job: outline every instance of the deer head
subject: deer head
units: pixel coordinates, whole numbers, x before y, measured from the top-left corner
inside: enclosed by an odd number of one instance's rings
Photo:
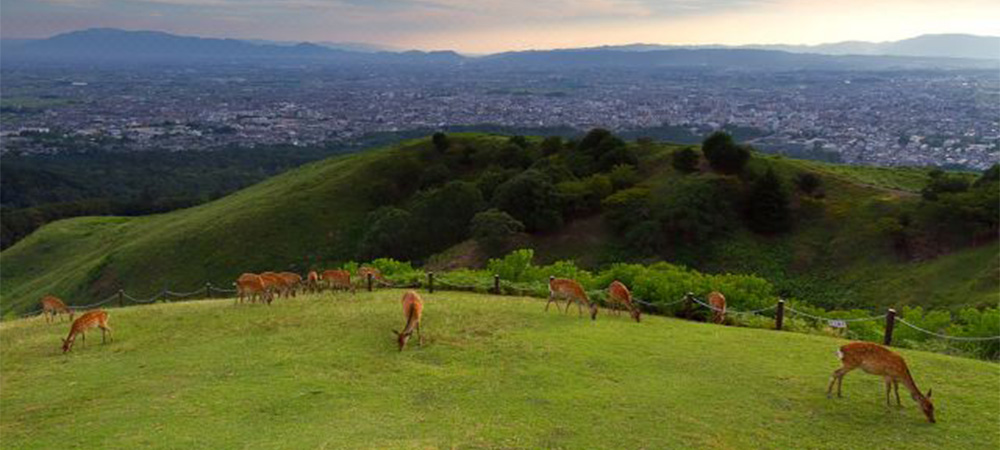
[[[391,331],[397,336],[397,340],[399,348],[400,353],[404,348],[409,339],[412,334],[412,331],[404,333],[394,330]]]
[[[596,303],[590,303],[589,307],[590,311],[590,315],[592,320],[596,320],[597,315],[599,310],[599,308]],[[568,310],[568,305],[567,308]]]
[[[917,401],[922,411],[925,415],[930,423],[936,423],[934,415],[934,408],[933,404],[931,400],[932,390],[929,389],[926,395],[919,395],[919,392],[916,392],[911,395],[914,400]]]
[[[73,340],[67,338],[63,338],[62,340],[63,342],[62,349],[64,353],[68,352],[73,344]]]
[[[633,307],[630,311],[631,316],[637,323],[641,322],[641,310],[637,307]]]

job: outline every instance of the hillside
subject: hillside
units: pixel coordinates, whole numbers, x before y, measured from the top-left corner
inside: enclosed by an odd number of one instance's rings
[[[130,218],[79,218],[51,223],[0,254],[0,291],[3,315],[33,310],[39,297],[52,292],[73,304],[87,304],[123,289],[140,298],[167,288],[178,291],[196,290],[208,282],[225,287],[242,272],[273,270],[303,271],[331,267],[347,261],[382,256],[420,261],[464,240],[469,232],[465,228],[445,229],[466,202],[442,197],[447,210],[435,211],[434,193],[444,192],[449,180],[473,180],[481,190],[488,175],[508,180],[529,164],[555,174],[565,170],[545,160],[558,161],[562,152],[549,157],[530,156],[541,140],[532,138],[521,151],[504,136],[453,134],[448,152],[436,152],[428,138],[308,164],[218,200],[191,208],[158,215]],[[587,187],[607,176],[600,174],[577,178],[568,173],[555,194],[565,212],[561,221],[537,224],[526,244],[534,246],[541,262],[572,258],[586,268],[618,261],[649,261],[664,259],[710,272],[754,273],[772,281],[783,293],[827,307],[870,307],[905,304],[930,306],[995,305],[998,301],[998,252],[995,238],[972,247],[945,248],[946,252],[916,259],[901,258],[879,220],[917,203],[919,189],[929,181],[928,172],[914,169],[883,169],[839,166],[756,154],[745,171],[748,181],[770,168],[789,184],[801,173],[814,173],[822,182],[822,197],[794,194],[795,224],[788,233],[762,236],[739,225],[695,245],[667,245],[657,254],[641,254],[630,249],[626,237],[609,227],[607,212],[595,207]],[[655,192],[692,182],[750,183],[731,177],[717,177],[703,165],[700,173],[683,176],[670,163],[671,155],[681,147],[645,142],[615,148],[637,154],[639,168],[630,184]],[[390,227],[374,209],[392,204],[397,214],[419,213],[444,220],[417,226]],[[374,228],[402,240],[371,243],[365,231]],[[403,231],[431,234],[419,249]],[[525,158],[525,165],[500,170],[493,164]],[[563,150],[571,158],[579,157],[571,150]]]
[[[102,346],[97,332],[64,357],[58,346],[67,324],[47,325],[39,318],[0,323],[0,401],[4,409],[0,429],[5,448],[42,447],[176,447],[419,448],[780,448],[850,449],[877,446],[923,449],[996,448],[1000,443],[1000,406],[994,393],[1000,389],[1000,377],[995,364],[901,349],[921,389],[933,388],[938,424],[928,424],[908,396],[903,395],[903,408],[884,406],[882,379],[856,372],[845,377],[842,400],[824,397],[830,373],[839,366],[833,351],[845,341],[809,335],[727,327],[650,316],[640,324],[602,314],[596,322],[543,310],[543,300],[450,293],[425,294],[424,345],[398,352],[390,331],[402,325],[398,290],[281,300],[270,306],[233,304],[231,300],[200,301],[109,310],[115,341]]]

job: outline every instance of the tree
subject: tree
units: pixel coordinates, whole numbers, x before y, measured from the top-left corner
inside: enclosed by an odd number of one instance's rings
[[[629,188],[635,185],[639,179],[638,174],[634,166],[623,164],[619,164],[610,171],[608,175],[614,189],[615,190],[619,190]]]
[[[476,214],[471,221],[470,234],[484,251],[490,256],[497,256],[507,251],[514,237],[526,229],[523,224],[508,214],[495,208]]]
[[[474,215],[486,207],[481,192],[475,184],[463,181],[452,181],[439,188],[420,192],[413,198],[411,207],[413,235],[417,238],[413,245],[419,251],[415,252],[420,256],[441,250],[466,238],[469,223]]]
[[[366,221],[366,227],[359,244],[358,254],[359,259],[370,260],[382,257],[389,257],[399,259],[410,259],[413,255],[411,251],[411,236],[407,231],[411,229],[412,217],[409,212],[395,207],[382,207],[368,214]]]
[[[811,172],[803,172],[796,179],[796,187],[802,192],[809,195],[813,195],[820,188],[822,181],[818,176]]]
[[[450,146],[450,141],[446,134],[442,132],[437,132],[432,135],[432,141],[435,148],[438,152],[442,153],[446,151]]]
[[[527,149],[529,147],[529,143],[527,139],[522,135],[514,135],[516,136],[511,136],[508,140],[509,143],[517,146],[523,149]]]
[[[645,188],[629,188],[613,194],[602,201],[602,207],[605,213],[605,219],[617,233],[623,233],[638,223],[650,218],[650,191]]]
[[[738,182],[731,177],[712,176],[699,177],[685,177],[657,191],[652,203],[652,210],[669,239],[677,243],[696,244],[727,231],[737,219],[733,206],[738,194]]]
[[[559,208],[558,197],[554,186],[544,174],[534,169],[529,169],[498,186],[493,197],[493,202],[496,207],[506,212],[524,224],[528,231],[550,231],[559,228],[562,224],[562,218]]]
[[[769,168],[764,175],[753,183],[749,192],[746,204],[746,211],[747,225],[754,231],[760,233],[777,233],[786,231],[791,228],[791,213],[789,207],[789,196],[773,169]]]
[[[927,184],[921,191],[923,199],[932,201],[938,199],[940,195],[945,194],[965,192],[969,189],[969,182],[964,178],[959,175],[946,173],[938,169],[934,169],[929,173],[930,179]]]
[[[563,139],[559,136],[551,136],[544,139],[541,144],[540,147],[543,156],[550,156],[559,153],[563,148]]]
[[[749,147],[736,144],[728,133],[719,131],[714,133],[704,140],[702,146],[703,152],[713,169],[726,174],[739,174],[751,157],[751,152]]]
[[[675,151],[672,155],[672,166],[678,171],[682,173],[692,173],[698,170],[698,163],[700,158],[697,152],[692,147],[686,147],[678,151]]]

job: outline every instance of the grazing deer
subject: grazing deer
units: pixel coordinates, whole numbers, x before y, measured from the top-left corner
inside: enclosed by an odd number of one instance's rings
[[[297,297],[297,288],[301,285],[302,281],[302,277],[296,273],[288,272],[282,272],[277,274],[284,280],[288,294],[289,292],[292,297]]]
[[[244,273],[239,277],[235,283],[238,295],[237,303],[242,303],[245,297],[248,302],[252,302],[257,298],[270,304],[271,297],[264,280],[260,275],[249,273]]]
[[[726,306],[726,300],[723,294],[717,291],[713,291],[708,296],[708,303],[713,307],[713,322],[717,324],[722,324],[725,322]]]
[[[322,274],[321,278],[330,290],[341,289],[349,290],[353,295],[356,291],[355,287],[351,282],[351,273],[347,270],[325,270]]]
[[[415,329],[418,335],[418,345],[422,346],[422,336],[420,333],[420,323],[422,315],[423,303],[419,295],[413,289],[405,292],[402,298],[403,311],[407,321],[403,331],[392,330],[397,337],[399,348],[401,352]]]
[[[259,275],[263,279],[265,288],[271,293],[271,297],[279,297],[287,295],[286,284],[284,278],[273,272],[264,272]]]
[[[68,352],[74,343],[77,335],[81,336],[85,344],[85,333],[88,329],[97,327],[102,330],[102,343],[106,342],[106,336],[111,336],[111,328],[107,325],[108,317],[107,312],[100,310],[86,312],[73,322],[69,335],[66,339],[63,339],[63,344],[62,348],[64,353]]]
[[[384,277],[381,273],[379,269],[369,266],[364,266],[358,269],[358,276],[362,283],[366,283],[367,281],[368,274],[372,275],[373,280],[377,282],[376,285],[381,286],[389,286],[390,284]]]
[[[69,308],[57,297],[50,295],[46,295],[40,301],[47,324],[60,313],[68,314],[70,321],[72,321],[75,313]]]
[[[641,311],[636,307],[632,301],[630,292],[624,284],[616,280],[610,284],[608,289],[609,297],[609,302],[615,315],[620,315],[620,308],[623,307],[627,309],[632,317],[637,323],[641,321]]]
[[[313,293],[319,292],[319,274],[315,271],[310,271],[307,276],[306,289]]]
[[[574,280],[550,277],[549,287],[550,289],[550,295],[545,309],[547,312],[550,303],[555,302],[559,310],[558,299],[567,299],[565,313],[568,313],[569,308],[572,303],[577,302],[579,314],[582,315],[582,303],[589,307],[591,319],[595,320],[598,313],[598,308],[596,304],[590,301],[586,293],[580,284]]]
[[[832,397],[833,384],[837,383],[837,396],[841,398],[841,388],[843,377],[852,370],[860,368],[866,373],[884,377],[885,383],[887,405],[891,405],[890,396],[890,391],[894,389],[897,405],[901,405],[898,389],[900,380],[911,393],[911,397],[918,403],[929,422],[935,423],[933,404],[930,399],[932,393],[929,389],[926,395],[922,394],[916,385],[903,358],[896,353],[876,344],[865,342],[856,342],[842,346],[836,353],[842,363],[842,367],[834,371],[827,392],[827,397]]]

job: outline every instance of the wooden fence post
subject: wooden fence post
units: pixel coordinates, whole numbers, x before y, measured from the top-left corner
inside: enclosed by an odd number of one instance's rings
[[[886,318],[886,322],[884,340],[884,345],[888,346],[891,345],[895,319],[896,313],[895,309],[889,308],[887,312]]]
[[[123,307],[124,305],[124,293],[123,289],[119,289],[118,292],[118,303],[119,307]]]
[[[494,292],[496,295],[500,295],[500,278],[499,274],[495,274],[494,277]]]
[[[372,292],[373,288],[373,275],[370,271],[367,274],[367,288],[368,292]]]
[[[212,298],[211,287],[211,282],[206,282],[205,287],[206,298],[210,299]]]
[[[783,325],[784,307],[785,303],[784,300],[779,298],[777,306],[776,315],[776,330],[782,330]]]
[[[427,277],[428,275],[428,292],[433,294],[434,290],[434,273],[432,272],[428,272]]]
[[[692,314],[691,312],[692,306],[693,308],[692,301],[693,293],[689,292],[685,294],[684,300],[685,298],[683,313],[683,318],[690,318]]]

